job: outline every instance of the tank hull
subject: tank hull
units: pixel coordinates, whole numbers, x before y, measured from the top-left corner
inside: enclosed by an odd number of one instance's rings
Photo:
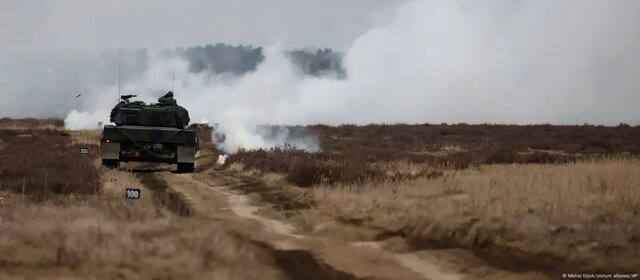
[[[195,155],[197,151],[199,142],[196,129],[184,129],[169,127],[158,127],[126,125],[122,126],[106,125],[103,130],[101,137],[101,156],[102,160],[110,165],[116,165],[120,162],[155,162],[177,164],[193,168],[195,161]]]

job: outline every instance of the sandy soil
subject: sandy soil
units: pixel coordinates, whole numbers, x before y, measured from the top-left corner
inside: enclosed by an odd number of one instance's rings
[[[463,279],[463,274],[445,269],[435,262],[427,260],[415,254],[395,254],[378,247],[364,246],[330,238],[326,238],[296,234],[293,226],[284,222],[257,214],[262,206],[253,204],[249,197],[231,189],[227,186],[217,185],[213,182],[207,181],[204,176],[184,174],[172,174],[168,172],[157,174],[163,178],[172,189],[183,194],[197,215],[223,220],[242,235],[250,239],[264,242],[280,250],[303,250],[309,252],[321,261],[358,278],[399,279]]]
[[[166,182],[170,189],[179,194],[192,209],[195,216],[206,217],[224,223],[225,227],[247,240],[259,243],[274,250],[289,252],[304,252],[307,257],[311,256],[323,269],[342,272],[342,276],[325,279],[545,279],[542,275],[527,273],[518,274],[503,271],[487,266],[470,252],[462,250],[426,250],[416,251],[396,250],[384,241],[354,241],[354,237],[340,236],[344,229],[337,228],[333,234],[310,234],[289,223],[286,219],[278,219],[276,215],[269,215],[272,205],[235,187],[233,182],[239,183],[245,179],[242,172],[213,169],[194,174],[176,174],[165,171],[153,174]],[[296,275],[309,279],[320,272],[312,270]]]

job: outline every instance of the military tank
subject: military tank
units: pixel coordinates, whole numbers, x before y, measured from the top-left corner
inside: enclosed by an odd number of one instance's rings
[[[196,129],[188,126],[190,120],[188,110],[178,105],[173,97],[174,93],[170,92],[158,99],[158,103],[147,104],[141,101],[130,101],[137,95],[127,95],[121,96],[121,101],[111,110],[110,121],[115,125],[105,125],[101,135],[101,154],[102,164],[110,168],[116,168],[120,162],[155,162],[177,164],[177,171],[182,173],[193,172],[195,163],[195,155],[198,149],[199,140]]]

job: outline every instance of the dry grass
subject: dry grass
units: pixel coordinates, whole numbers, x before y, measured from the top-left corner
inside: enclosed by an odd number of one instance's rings
[[[338,185],[321,185],[313,189],[314,199],[327,205],[327,209],[334,209],[338,213],[353,213],[355,209],[364,214],[378,217],[387,217],[391,221],[398,221],[398,217],[407,217],[409,213],[446,217],[458,215],[462,213],[473,214],[487,219],[526,216],[536,217],[542,222],[559,226],[577,223],[583,226],[596,226],[603,228],[614,226],[620,227],[619,233],[632,230],[640,231],[640,217],[633,219],[640,210],[640,198],[637,194],[640,183],[640,159],[608,159],[562,165],[494,165],[484,166],[476,170],[452,171],[437,179],[422,179],[403,182],[370,182],[365,185],[342,184]]]
[[[98,191],[85,196],[81,191],[66,192],[63,196],[45,192],[39,196],[47,199],[24,199],[24,195],[6,189],[0,193],[0,278],[5,279],[178,279],[282,279],[280,272],[273,268],[271,254],[258,246],[250,244],[229,232],[221,223],[197,217],[183,218],[161,208],[155,193],[145,187],[133,173],[105,169],[94,165],[94,169],[103,174],[101,180],[97,183]],[[135,200],[124,200],[124,188],[142,188],[142,199]],[[34,170],[47,167],[49,163],[45,160],[43,165],[23,170],[25,176],[37,176]],[[69,184],[69,189],[82,190],[84,185]],[[29,189],[26,193],[31,198],[39,192]],[[41,187],[40,180],[34,179],[32,187]],[[70,168],[66,163],[58,163],[64,168]],[[33,131],[41,136],[44,131]]]
[[[607,272],[629,270],[640,262],[640,160],[637,156],[640,150],[640,128],[621,125],[616,127],[586,126],[540,126],[462,125],[386,125],[329,127],[325,126],[311,127],[318,133],[323,151],[311,154],[293,150],[242,151],[230,157],[226,166],[243,166],[248,169],[261,171],[263,185],[252,189],[259,190],[262,198],[275,204],[281,216],[287,218],[308,232],[323,235],[341,232],[343,236],[358,240],[384,240],[398,250],[434,248],[462,248],[470,250],[494,266],[514,271],[531,270],[558,273],[571,270]],[[373,234],[355,228],[374,230]]]
[[[99,131],[92,130],[67,132],[61,129],[50,129],[50,121],[28,120],[13,121],[4,119],[0,135],[0,251],[0,279],[283,279],[281,272],[274,268],[272,253],[259,246],[251,244],[230,232],[219,222],[199,217],[180,217],[165,209],[162,195],[145,187],[136,174],[99,167],[98,148]],[[142,198],[138,200],[124,200],[124,188],[142,188]],[[79,147],[89,147],[89,155],[80,155]]]
[[[604,153],[640,152],[640,143],[634,141],[640,137],[640,127],[632,127],[622,124],[616,127],[610,127],[587,125],[575,126],[531,125],[526,126],[508,125],[471,125],[463,124],[449,125],[445,124],[437,125],[412,125],[396,124],[394,125],[370,125],[361,127],[346,125],[338,127],[314,126],[311,130],[316,132],[319,137],[323,151],[331,153],[338,152],[342,154],[358,154],[362,157],[379,160],[388,160],[388,158],[406,157],[416,161],[424,161],[424,158],[406,155],[413,153],[422,154],[443,151],[456,152],[474,151],[484,153],[500,151],[518,152],[530,149],[562,151],[568,153],[581,153],[585,154]],[[483,158],[480,153],[478,158]]]
[[[489,165],[474,169],[446,171],[442,177],[399,181],[380,181],[350,184],[321,184],[311,189],[292,191],[295,187],[284,185],[280,182],[269,184],[268,180],[278,176],[272,175],[264,177],[267,185],[301,204],[313,205],[313,208],[299,208],[285,215],[311,233],[326,234],[326,225],[332,221],[344,224],[343,235],[348,236],[352,226],[374,229],[378,233],[372,237],[362,236],[358,238],[395,241],[399,237],[409,244],[400,249],[461,248],[472,250],[492,265],[513,271],[536,270],[553,273],[568,269],[578,269],[582,271],[630,271],[640,260],[640,197],[638,193],[640,185],[640,160],[633,158],[615,158],[558,165]],[[341,227],[332,227],[333,232]]]
[[[68,131],[72,138],[72,145],[95,145],[96,147],[100,145],[100,136],[102,131],[98,129],[94,130],[80,130]]]
[[[4,193],[4,203],[0,203],[0,221],[3,225],[0,229],[0,278],[6,279],[19,276],[28,278],[105,279],[281,279],[279,272],[270,267],[268,254],[257,247],[249,244],[228,233],[219,223],[201,219],[179,217],[164,211],[157,212],[152,208],[142,207],[134,202],[121,199],[122,192],[117,197],[100,196],[82,201],[66,207],[52,204],[34,205],[12,204],[11,194]]]
[[[321,185],[313,189],[313,193],[321,195],[319,200],[332,199],[343,199],[346,204],[338,203],[334,206],[353,204],[354,199],[376,203],[382,200],[401,202],[404,206],[419,205],[439,208],[441,213],[457,213],[461,209],[440,208],[444,206],[452,206],[451,201],[464,201],[469,211],[491,217],[501,217],[508,215],[533,214],[547,221],[552,221],[561,216],[578,222],[592,216],[594,208],[623,215],[629,214],[640,210],[640,197],[636,195],[640,182],[640,160],[633,158],[615,158],[560,165],[489,165],[470,170],[450,171],[438,179],[423,179],[401,182],[368,182],[364,184],[343,184]],[[559,219],[558,223],[566,223],[567,219]],[[369,211],[365,206],[364,213]]]
[[[62,130],[64,127],[64,121],[60,119],[38,119],[32,118],[20,119],[0,118],[0,129],[12,129],[16,130],[31,129],[53,129]]]
[[[275,205],[279,212],[311,233],[340,235],[358,240],[380,240],[400,251],[430,248],[462,248],[470,250],[492,265],[509,270],[531,270],[560,273],[597,271],[610,273],[628,271],[640,262],[640,161],[637,157],[640,137],[639,128],[622,125],[614,128],[587,126],[558,127],[550,126],[398,126],[311,127],[321,138],[323,153],[312,154],[296,151],[245,151],[229,157],[226,172],[236,175],[244,168],[261,171],[263,182],[256,180],[256,172],[246,176],[253,180],[242,184],[248,192],[256,192]],[[101,169],[95,165],[98,131],[65,132],[47,127],[56,123],[1,120],[7,129],[0,129],[0,225],[0,278],[118,278],[283,279],[274,268],[272,252],[229,233],[221,223],[199,217],[180,217],[166,211],[153,196],[144,195],[139,201],[122,200],[124,187],[144,186],[136,176],[128,172]],[[203,143],[199,156],[199,171],[211,168],[218,153],[212,143]],[[79,146],[90,146],[91,155],[80,156]]]
[[[533,163],[537,164],[558,163],[568,163],[591,158],[600,158],[613,155],[640,155],[640,127],[632,127],[625,125],[614,127],[592,126],[554,126],[548,125],[526,126],[504,125],[398,125],[342,126],[338,127],[316,126],[290,129],[295,135],[297,129],[302,129],[317,134],[323,152],[310,154],[302,151],[273,149],[274,150],[241,151],[229,157],[227,164],[242,163],[247,167],[263,171],[287,174],[290,181],[302,187],[306,187],[323,182],[335,183],[342,182],[349,183],[370,180],[406,179],[395,176],[402,174],[386,172],[379,164],[386,163],[408,162],[414,164],[425,164],[437,172],[447,169],[461,169],[488,164]]]
[[[43,128],[44,129],[25,129],[21,130],[5,129],[0,129],[0,183],[2,189],[25,194],[32,198],[39,200],[53,198],[52,194],[92,194],[99,190],[100,186],[99,180],[100,176],[99,171],[93,163],[97,153],[97,145],[78,145],[71,144],[71,139],[69,134],[63,131]],[[80,148],[89,148],[89,154],[80,154]]]
[[[63,131],[46,129],[31,129],[29,130],[0,130],[0,155],[3,159],[0,163],[0,184],[2,188],[18,193],[23,193],[37,199],[47,199],[49,194],[93,194],[100,188],[99,181],[100,175],[93,162],[97,154],[96,146],[71,145],[69,135]],[[89,148],[89,154],[80,154],[80,148]]]

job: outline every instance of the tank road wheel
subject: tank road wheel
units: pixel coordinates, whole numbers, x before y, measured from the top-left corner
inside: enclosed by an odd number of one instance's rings
[[[106,167],[106,168],[113,169],[118,167],[119,163],[117,160],[102,160],[102,165]]]
[[[194,170],[194,163],[178,163],[177,166],[177,172],[180,173],[192,173]]]

